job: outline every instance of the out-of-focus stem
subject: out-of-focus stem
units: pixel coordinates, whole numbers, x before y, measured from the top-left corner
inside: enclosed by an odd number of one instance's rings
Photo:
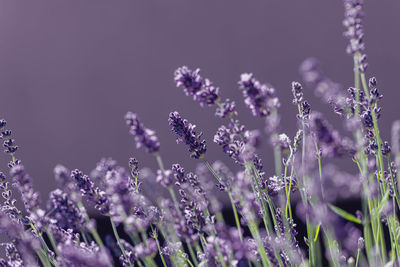
[[[117,241],[118,246],[119,246],[122,253],[125,259],[129,264],[131,266],[133,266],[129,258],[126,253],[125,249],[120,240],[120,238],[117,230],[115,224],[111,218],[110,219],[110,220],[112,227],[114,235]]]
[[[205,164],[210,171],[219,183],[225,186],[227,192],[230,200],[234,215],[237,229],[238,229],[239,236],[241,241],[243,240],[240,222],[239,219],[239,217],[235,204],[229,188],[226,187],[221,180],[217,174],[213,169],[211,165],[210,165],[208,161],[204,161]]]

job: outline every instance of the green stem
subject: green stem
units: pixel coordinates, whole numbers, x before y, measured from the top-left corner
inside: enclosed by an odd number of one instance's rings
[[[204,161],[204,163],[219,183],[225,186],[227,192],[229,197],[234,215],[237,229],[238,229],[239,236],[241,241],[243,240],[241,226],[238,213],[231,193],[229,188],[226,186],[224,184],[221,180],[208,161]]]
[[[120,240],[120,238],[116,227],[115,224],[111,218],[110,219],[110,220],[112,227],[114,235],[117,241],[117,243],[125,259],[129,264],[131,266],[133,266],[129,258],[126,253],[125,249]]]
[[[164,267],[167,267],[165,260],[163,256],[163,254],[161,250],[160,244],[158,239],[158,235],[157,234],[153,228],[152,226],[153,236],[156,242],[158,248],[160,259],[161,257],[162,262]]]

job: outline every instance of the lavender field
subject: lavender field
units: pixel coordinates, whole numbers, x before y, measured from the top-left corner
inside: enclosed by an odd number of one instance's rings
[[[122,140],[127,143],[124,147],[130,156],[122,160],[102,155],[102,146],[98,145],[92,152],[103,156],[94,166],[88,166],[94,159],[87,159],[85,144],[96,139],[95,134],[78,144],[67,139],[90,131],[90,122],[83,128],[74,128],[75,123],[61,120],[67,126],[65,139],[54,147],[72,146],[71,161],[55,165],[50,178],[37,179],[29,174],[30,162],[40,158],[49,165],[63,149],[52,155],[46,153],[45,147],[28,154],[23,153],[30,145],[21,145],[18,136],[19,122],[0,118],[0,136],[4,149],[0,178],[1,201],[0,218],[0,232],[2,236],[0,266],[43,266],[48,267],[91,266],[96,267],[107,266],[224,266],[400,266],[400,192],[398,168],[400,164],[400,120],[396,105],[383,109],[385,101],[386,95],[394,96],[392,88],[385,88],[368,63],[367,49],[376,55],[383,47],[370,46],[367,40],[368,29],[365,22],[370,13],[365,11],[369,3],[359,0],[343,0],[341,13],[334,14],[336,25],[342,25],[343,54],[348,62],[334,67],[349,74],[350,80],[341,81],[331,78],[325,62],[314,57],[303,58],[300,64],[286,66],[288,74],[298,70],[298,75],[280,89],[259,73],[243,72],[234,79],[235,89],[219,86],[218,74],[197,66],[197,61],[185,57],[168,76],[169,82],[158,96],[147,90],[134,90],[132,101],[143,101],[147,112],[140,113],[133,104],[123,111],[124,115],[111,119],[100,115],[91,117],[113,135],[99,142],[117,149]],[[66,104],[79,111],[78,121],[90,113],[90,107],[98,105],[107,112],[126,107],[114,99],[111,90],[103,106],[101,89],[85,105],[85,109],[79,110],[78,100]],[[187,104],[177,105],[166,114],[161,114],[168,99],[178,99]],[[157,79],[156,71],[149,66],[147,85]],[[124,128],[125,141],[113,127],[117,124]],[[59,102],[52,104],[56,110],[64,105],[60,92]],[[5,102],[13,104],[14,98],[7,98]],[[50,192],[46,192],[48,185],[55,185]],[[39,137],[31,143],[42,144]],[[172,148],[168,142],[164,139],[176,142]],[[325,47],[328,58],[330,47]],[[282,45],[280,54],[286,54]],[[319,37],[313,34],[316,43]]]

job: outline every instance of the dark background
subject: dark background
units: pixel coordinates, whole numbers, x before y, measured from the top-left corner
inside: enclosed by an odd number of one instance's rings
[[[291,102],[290,81],[299,79],[298,66],[306,57],[313,56],[319,58],[331,79],[341,83],[345,89],[353,84],[352,60],[345,52],[346,40],[342,37],[343,2],[338,1],[186,1],[107,1],[103,0],[67,1],[0,1],[0,115],[7,119],[20,148],[17,155],[24,163],[43,199],[56,185],[52,175],[55,164],[61,163],[72,169],[79,168],[87,174],[101,157],[110,156],[125,166],[130,156],[137,156],[142,166],[157,167],[154,158],[143,151],[136,150],[133,139],[128,133],[123,117],[128,110],[138,113],[146,126],[157,131],[161,144],[161,153],[167,166],[178,161],[190,170],[197,162],[189,158],[186,146],[176,144],[167,122],[168,112],[176,110],[199,127],[204,133],[209,145],[207,156],[211,161],[219,158],[230,164],[230,161],[211,140],[222,121],[214,117],[214,109],[200,107],[173,84],[173,72],[178,66],[201,67],[203,77],[208,77],[221,88],[222,96],[236,100],[242,121],[250,128],[265,128],[262,120],[253,118],[245,107],[237,83],[242,72],[253,72],[259,80],[273,84],[281,101],[282,129],[292,137],[296,130],[296,108]],[[376,75],[382,94],[383,115],[380,124],[385,139],[389,138],[391,122],[399,117],[398,107],[399,103],[400,25],[400,1],[366,1],[365,38],[370,65],[368,75]],[[337,127],[341,127],[341,120],[315,98],[311,90],[306,90],[306,95],[314,109],[328,112],[328,116]],[[265,142],[262,151],[267,174],[273,174],[272,154]],[[7,157],[3,156],[1,170],[7,173]]]

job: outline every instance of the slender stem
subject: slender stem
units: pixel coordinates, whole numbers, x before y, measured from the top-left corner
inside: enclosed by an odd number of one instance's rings
[[[112,226],[113,232],[118,244],[125,259],[129,264],[131,266],[133,266],[129,258],[126,253],[125,249],[120,240],[120,238],[116,227],[115,224],[111,218],[110,217],[110,221]]]
[[[153,227],[154,226],[151,226],[153,234],[153,236],[156,242],[158,248],[160,259],[161,257],[162,262],[164,267],[167,267],[165,260],[163,256],[163,254],[161,250],[160,244],[158,239],[158,235]]]
[[[228,194],[230,200],[234,215],[237,229],[238,229],[239,236],[241,241],[243,240],[241,226],[238,213],[236,207],[234,203],[234,200],[232,196],[229,188],[223,184],[223,183],[216,172],[214,171],[212,167],[209,163],[208,161],[204,161],[205,164],[210,171],[216,179],[220,184],[224,185]]]
[[[62,258],[57,248],[57,245],[51,232],[47,229],[46,228],[46,232],[52,246],[54,250],[54,251],[56,254],[61,260],[62,264],[64,267],[66,266],[65,263]]]

